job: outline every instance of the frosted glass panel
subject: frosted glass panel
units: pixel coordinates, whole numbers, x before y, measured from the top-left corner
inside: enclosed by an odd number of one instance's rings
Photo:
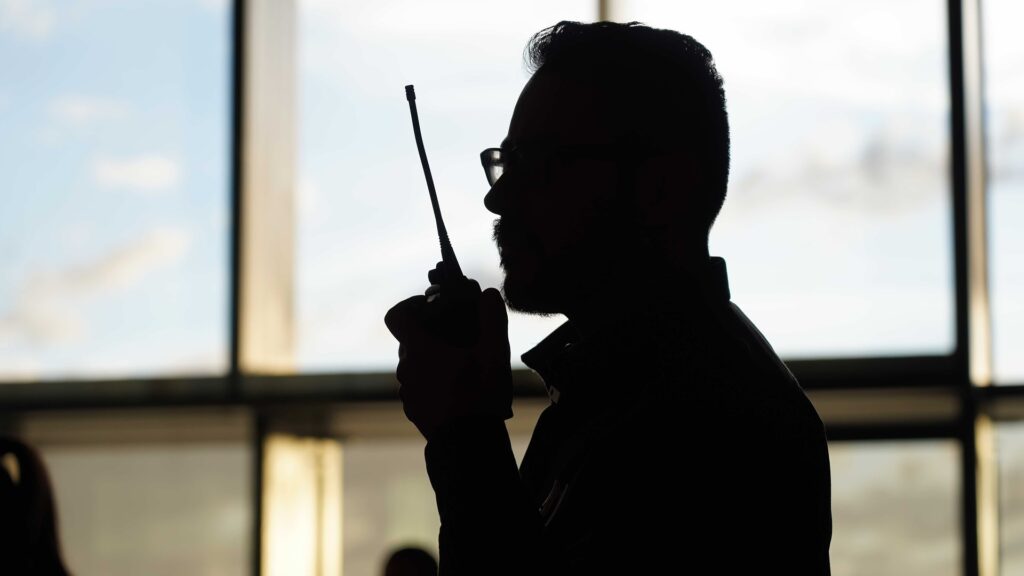
[[[911,574],[954,576],[962,573],[962,550],[959,511],[960,486],[959,453],[955,443],[934,441],[888,442],[832,443],[829,447],[831,461],[833,529],[831,552],[832,574],[836,576],[899,576]]]
[[[52,481],[65,560],[69,570],[77,576],[178,576],[184,574],[200,576],[241,576],[250,574],[249,567],[254,517],[251,494],[252,476],[251,451],[242,443],[182,443],[48,447],[41,451]]]

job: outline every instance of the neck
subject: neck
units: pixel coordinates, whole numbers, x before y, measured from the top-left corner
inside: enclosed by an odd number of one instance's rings
[[[658,266],[635,264],[617,274],[606,274],[592,282],[593,289],[567,307],[564,313],[583,338],[600,331],[604,327],[615,323],[649,305],[676,301],[683,302],[692,295],[688,296],[689,288],[696,288],[697,279],[704,271],[707,261],[707,256],[696,258]]]

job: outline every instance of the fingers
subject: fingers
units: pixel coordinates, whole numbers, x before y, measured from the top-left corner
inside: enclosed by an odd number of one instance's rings
[[[504,301],[499,291],[493,288],[489,288],[481,293],[479,307],[479,340],[476,348],[485,365],[496,364],[506,365],[509,360],[510,348],[508,338],[508,317]]]
[[[495,414],[506,419],[511,416],[512,383],[509,368],[508,319],[505,304],[499,291],[492,288],[481,292],[474,281],[472,288],[460,286],[458,296],[473,294],[474,301],[465,304],[477,306],[480,337],[477,347],[452,345],[433,330],[434,312],[440,312],[439,303],[428,304],[424,296],[415,296],[398,303],[386,313],[385,322],[392,335],[399,341],[396,377],[399,383],[398,393],[407,417],[427,437],[443,423],[466,414]]]
[[[422,332],[421,320],[423,307],[426,303],[426,296],[418,295],[402,301],[391,308],[385,315],[385,324],[394,337],[401,342],[410,336]]]
[[[508,322],[507,312],[504,301],[499,291],[494,288],[488,288],[481,293],[479,304],[480,308],[479,318],[480,322],[481,333],[495,331],[507,334]]]

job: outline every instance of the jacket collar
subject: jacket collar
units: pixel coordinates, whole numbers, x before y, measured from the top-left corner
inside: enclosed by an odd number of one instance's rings
[[[703,270],[695,274],[680,274],[657,281],[642,302],[638,302],[635,312],[607,324],[584,339],[570,321],[566,321],[522,356],[522,361],[541,376],[552,402],[558,404],[566,394],[583,401],[615,398],[615,390],[608,388],[626,376],[632,378],[657,376],[659,353],[674,348],[678,354],[678,344],[686,338],[685,327],[692,326],[693,312],[714,304],[728,303],[730,296],[725,262],[722,258],[714,257],[708,260]]]

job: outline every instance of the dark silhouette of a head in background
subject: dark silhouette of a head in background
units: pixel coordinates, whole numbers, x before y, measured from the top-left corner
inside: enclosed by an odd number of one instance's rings
[[[509,306],[521,312],[570,314],[579,301],[632,286],[638,280],[707,260],[707,235],[725,199],[729,167],[729,131],[723,86],[709,51],[692,37],[674,31],[649,28],[638,24],[561,22],[536,34],[526,48],[527,63],[535,72],[519,97],[501,153],[502,173],[485,198],[487,209],[500,216],[494,230],[505,274],[504,293]]]
[[[63,562],[58,539],[56,513],[48,475],[41,459],[35,451],[23,442],[7,437],[0,437],[0,572],[13,575],[62,576],[68,573]]]
[[[391,552],[385,566],[382,576],[436,576],[438,572],[438,565],[436,559],[428,552],[418,547],[404,547]]]

